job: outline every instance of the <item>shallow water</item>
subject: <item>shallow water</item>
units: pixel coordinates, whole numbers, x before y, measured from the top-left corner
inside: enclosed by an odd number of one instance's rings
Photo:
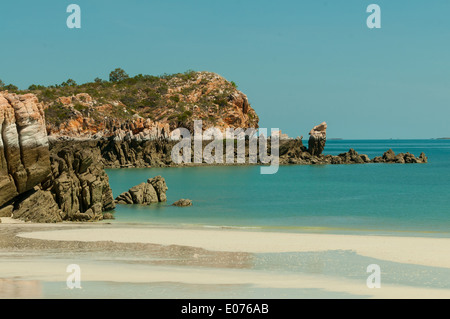
[[[450,289],[450,269],[397,263],[360,256],[351,251],[332,251],[320,252],[251,254],[242,268],[235,261],[227,264],[214,265],[201,262],[194,264],[187,262],[192,256],[188,249],[185,255],[175,255],[170,258],[164,257],[160,251],[145,255],[111,249],[106,253],[95,251],[91,247],[89,251],[80,251],[70,254],[62,252],[49,256],[40,256],[23,254],[21,257],[2,254],[0,265],[2,276],[9,279],[0,279],[0,298],[186,298],[226,298],[280,298],[284,299],[311,298],[371,298],[373,291],[366,288],[367,266],[371,264],[379,264],[382,270],[382,289],[390,290],[394,286],[413,289],[425,289],[423,296],[426,296],[426,289],[445,289],[447,296]],[[68,289],[66,282],[66,265],[77,263],[81,268],[81,289]],[[24,273],[21,267],[29,269]],[[401,292],[397,297],[402,298]]]
[[[107,169],[114,196],[156,175],[162,175],[166,180],[168,187],[168,202],[148,206],[128,205],[117,205],[115,222],[205,226],[210,227],[228,226],[233,227],[253,227],[261,229],[285,231],[344,232],[383,232],[403,234],[420,232],[425,236],[450,236],[450,140],[368,140],[364,141],[328,141],[325,153],[336,155],[352,148],[373,158],[392,148],[396,153],[409,151],[417,156],[424,151],[429,159],[429,164],[390,164],[281,166],[276,175],[261,175],[259,166],[128,169]],[[194,206],[186,208],[171,207],[171,203],[181,198],[193,199]]]
[[[157,174],[165,177],[168,187],[168,202],[149,206],[119,205],[115,212],[116,220],[90,224],[40,225],[0,225],[0,298],[300,298],[372,298],[375,292],[366,286],[368,264],[376,264],[381,267],[382,283],[381,296],[394,296],[401,298],[412,289],[415,297],[427,296],[429,289],[443,289],[432,293],[448,295],[450,288],[450,269],[393,262],[359,255],[350,250],[343,250],[279,253],[249,253],[215,252],[193,247],[104,242],[52,241],[26,239],[15,236],[19,232],[82,228],[143,228],[152,227],[211,228],[234,227],[257,231],[304,232],[377,235],[450,237],[450,206],[448,193],[450,189],[450,141],[328,141],[326,153],[338,154],[352,148],[371,157],[380,155],[390,147],[397,153],[409,151],[418,156],[423,150],[429,157],[429,164],[381,164],[322,166],[282,166],[276,175],[260,175],[258,166],[106,170],[115,196]],[[74,263],[80,265],[82,272],[82,289],[68,289],[66,283],[66,266]],[[194,206],[185,208],[171,207],[171,203],[181,198],[193,199]],[[401,289],[394,294],[392,287]]]

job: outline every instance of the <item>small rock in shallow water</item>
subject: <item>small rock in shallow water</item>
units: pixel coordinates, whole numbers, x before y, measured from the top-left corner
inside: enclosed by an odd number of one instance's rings
[[[164,202],[167,200],[166,194],[165,194],[168,189],[166,184],[164,178],[160,176],[155,177],[147,180],[147,183],[142,183],[133,187],[126,192],[119,195],[116,199],[116,203],[121,204],[140,204],[149,205],[153,203]]]
[[[181,199],[172,204],[172,206],[183,207],[193,206],[192,205],[192,201],[188,199]]]

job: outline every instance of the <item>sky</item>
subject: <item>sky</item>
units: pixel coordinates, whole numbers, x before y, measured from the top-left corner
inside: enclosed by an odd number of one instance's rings
[[[90,82],[97,77],[108,79],[109,72],[119,66],[132,76],[139,74],[162,75],[192,70],[215,72],[236,83],[247,96],[260,118],[260,128],[278,128],[293,137],[306,136],[312,127],[324,121],[328,123],[328,137],[350,139],[424,139],[450,136],[450,0],[421,1],[337,0],[226,0],[126,0],[47,0],[33,1],[15,0],[2,3],[0,14],[0,79],[24,89],[33,84],[52,85],[72,78],[78,83]],[[81,7],[81,29],[69,29],[66,24],[67,16],[66,7],[73,3]],[[378,4],[381,9],[381,29],[367,28],[367,5]]]

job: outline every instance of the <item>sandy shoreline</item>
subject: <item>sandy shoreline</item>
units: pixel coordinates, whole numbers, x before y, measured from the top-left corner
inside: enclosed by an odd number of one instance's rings
[[[21,233],[17,235],[22,238],[57,241],[101,242],[132,243],[143,243],[167,246],[174,245],[201,248],[211,251],[230,252],[260,253],[303,252],[317,252],[333,250],[353,251],[360,255],[394,262],[435,267],[450,268],[450,238],[433,238],[411,237],[345,235],[294,233],[282,233],[232,230],[228,229],[222,230],[188,229],[154,228],[99,228],[89,227],[89,228]]]
[[[311,233],[283,233],[228,229],[201,229],[164,227],[156,226],[134,227],[129,225],[68,223],[60,224],[2,223],[0,228],[3,239],[3,248],[0,247],[0,280],[4,287],[15,287],[6,290],[1,298],[10,297],[9,291],[20,291],[24,281],[32,281],[41,288],[36,288],[36,297],[45,299],[44,284],[38,283],[55,282],[64,290],[67,275],[66,266],[74,262],[82,266],[83,282],[99,282],[131,285],[156,284],[164,292],[168,284],[181,285],[179,289],[192,289],[187,287],[199,285],[221,291],[222,287],[236,286],[237,291],[247,291],[251,294],[255,289],[276,294],[277,290],[289,290],[288,296],[293,298],[302,291],[320,291],[331,296],[337,294],[367,298],[450,298],[450,290],[439,286],[416,286],[413,280],[409,286],[408,281],[394,284],[382,281],[382,289],[369,289],[366,285],[366,264],[361,264],[357,277],[335,276],[328,274],[288,271],[282,261],[277,261],[276,253],[291,252],[319,252],[338,251],[345,252],[344,256],[351,256],[355,253],[361,256],[376,258],[384,268],[386,262],[403,263],[413,267],[431,266],[435,269],[450,269],[450,238],[437,238],[317,234]],[[262,253],[275,253],[271,260],[277,264],[278,270],[255,268],[256,255]],[[29,285],[25,285],[23,293],[28,294]]]
[[[304,274],[287,274],[245,269],[214,269],[175,267],[145,267],[141,265],[100,264],[81,262],[83,282],[107,282],[137,284],[176,283],[182,286],[197,285],[214,287],[223,286],[250,286],[262,289],[284,289],[301,290],[308,289],[325,291],[331,293],[349,294],[361,298],[384,298],[395,299],[399,298],[424,299],[430,298],[435,299],[450,299],[450,290],[444,289],[387,284],[382,283],[381,289],[369,289],[366,285],[365,280],[354,280],[336,277]],[[64,270],[70,260],[59,260],[51,262],[45,261],[35,263],[35,267],[40,270],[32,278],[39,281],[61,282],[63,288],[67,275]],[[11,278],[30,271],[29,264],[25,262],[10,261],[4,264],[0,263],[0,271],[6,268],[15,270],[8,273]],[[133,295],[126,295],[125,298],[133,298]],[[192,298],[192,295],[185,298]]]

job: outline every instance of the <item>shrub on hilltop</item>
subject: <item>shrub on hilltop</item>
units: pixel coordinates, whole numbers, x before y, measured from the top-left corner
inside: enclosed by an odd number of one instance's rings
[[[131,78],[122,68],[117,68],[109,74],[109,81],[105,81],[98,77],[92,82],[77,84],[73,79],[69,79],[59,84],[47,86],[33,84],[21,93],[33,92],[46,106],[47,121],[51,124],[61,123],[81,113],[93,119],[100,121],[108,117],[112,117],[125,120],[137,115],[157,121],[168,122],[172,128],[184,125],[194,117],[209,123],[216,123],[222,119],[222,123],[229,117],[230,111],[234,112],[234,97],[237,93],[237,85],[214,73],[208,72],[198,72],[190,70],[183,73],[165,74],[159,76],[139,74]],[[92,103],[88,106],[60,104],[60,98],[76,96],[81,93],[88,93],[92,98]],[[252,108],[247,117],[253,126],[257,126],[258,117]],[[227,121],[235,121],[235,115]]]

